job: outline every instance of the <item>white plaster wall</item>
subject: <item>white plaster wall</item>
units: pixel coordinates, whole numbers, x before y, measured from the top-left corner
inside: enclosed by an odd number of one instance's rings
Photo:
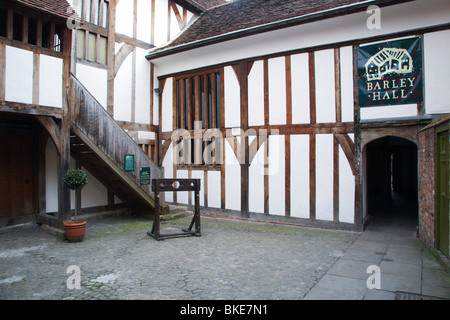
[[[316,218],[319,220],[333,220],[333,139],[333,135],[329,134],[318,134],[316,137]]]
[[[309,164],[309,135],[291,135],[290,139],[291,153],[291,187],[291,217],[309,218],[310,214],[310,186],[309,182],[310,177],[309,175],[310,171]]]
[[[264,213],[264,151],[266,144],[265,142],[260,148],[256,154],[249,168],[249,211],[252,212]],[[249,146],[251,143],[257,137],[249,137]]]
[[[307,52],[302,54],[291,55],[291,70],[292,102],[292,123],[297,124],[310,122],[310,107],[309,84],[309,67],[308,56]]]
[[[448,79],[450,72],[449,54],[450,50],[450,30],[424,34],[424,57],[425,93],[425,109],[427,114],[450,113],[450,82]]]
[[[63,91],[63,61],[62,59],[49,56],[41,54],[40,57],[39,88],[39,104],[45,106],[59,107],[60,108],[62,107]]]
[[[240,185],[241,177],[241,172],[240,167],[233,151],[228,142],[225,142],[225,180],[225,197],[226,209],[237,210],[241,210],[241,198],[240,194],[241,190],[241,183]]]
[[[162,94],[162,114],[163,114],[161,126],[163,132],[172,131],[173,129],[173,121],[172,117],[173,113],[173,103],[172,105],[173,97],[173,78],[168,78],[166,81],[163,93]]]
[[[219,208],[221,207],[221,175],[220,171],[209,171],[207,172],[208,176],[208,207]]]
[[[240,87],[235,73],[232,67],[224,67],[224,87],[225,109],[225,127],[240,127]]]
[[[335,102],[335,83],[334,50],[331,49],[327,50],[315,51],[315,76],[316,98],[316,119],[317,123],[327,123],[336,121],[335,110],[336,103]]]
[[[82,201],[81,204],[81,208],[86,208],[98,206],[104,206],[108,204],[107,188],[102,184],[88,171],[82,167],[82,169],[86,171],[88,179],[88,184],[82,189],[81,193],[81,197]]]
[[[168,7],[167,0],[155,0],[155,29],[154,36],[155,46],[159,46],[167,43],[167,33]]]
[[[121,66],[116,76],[114,86],[115,87],[114,94],[114,117],[116,120],[127,121],[131,121],[131,113],[132,91],[132,59],[133,54],[131,52],[124,61]]]
[[[353,85],[353,50],[351,46],[340,48],[340,55],[341,77],[341,116],[343,122],[354,122],[354,108]]]
[[[149,124],[150,122],[150,65],[145,57],[147,51],[139,48],[137,48],[136,61],[136,89],[135,110],[136,122]]]
[[[140,40],[149,43],[151,42],[151,0],[138,0],[137,5],[137,30],[136,37]]]
[[[45,160],[46,158],[45,167],[45,183],[46,205],[46,213],[55,212],[59,211],[58,210],[58,157],[56,147],[52,140],[53,139],[48,138],[45,154]]]
[[[250,73],[248,77],[249,88],[248,89],[248,125],[253,126],[264,125],[264,78],[263,61],[255,61],[253,65]]]
[[[354,177],[348,161],[341,147],[339,147],[339,221],[341,222],[354,223],[354,219],[355,189],[355,177]],[[349,134],[350,138],[353,140],[354,134]]]
[[[274,215],[285,215],[285,144],[285,138],[281,135],[271,135],[269,138],[269,205],[269,214]]]
[[[106,110],[107,107],[107,70],[100,68],[91,67],[81,63],[77,63],[76,68],[76,76],[79,80],[95,98]]]
[[[133,35],[133,0],[123,0],[118,2],[116,8],[116,32],[132,37]]]
[[[5,86],[5,97],[6,101],[16,102],[30,104],[32,103],[33,91],[33,52],[9,46],[6,46],[6,57]]]
[[[366,107],[360,108],[360,114],[361,120],[381,119],[390,118],[397,118],[417,116],[417,104],[409,104],[405,105],[386,106],[378,107]]]
[[[269,124],[272,125],[282,124],[286,124],[286,85],[285,58],[283,57],[277,58],[269,59],[268,64],[269,93]]]

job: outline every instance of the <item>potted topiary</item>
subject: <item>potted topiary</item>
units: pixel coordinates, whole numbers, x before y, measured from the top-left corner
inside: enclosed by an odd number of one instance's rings
[[[81,242],[84,238],[86,225],[86,221],[78,221],[78,216],[77,218],[78,210],[77,205],[75,205],[75,221],[68,221],[64,223],[67,238],[69,242]],[[78,196],[77,190],[81,190],[88,182],[87,176],[86,172],[80,169],[69,169],[64,177],[64,184],[70,189],[75,191],[76,200]]]

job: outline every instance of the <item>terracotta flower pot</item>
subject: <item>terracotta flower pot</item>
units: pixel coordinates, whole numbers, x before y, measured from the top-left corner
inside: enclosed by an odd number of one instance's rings
[[[84,238],[86,225],[86,221],[76,221],[78,222],[73,221],[69,221],[69,222],[64,223],[67,238],[69,242],[79,242],[83,240]]]

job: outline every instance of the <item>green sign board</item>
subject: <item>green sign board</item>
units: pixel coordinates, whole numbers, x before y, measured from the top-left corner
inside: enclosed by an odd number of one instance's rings
[[[384,106],[394,105],[415,104],[423,102],[422,50],[422,39],[419,37],[410,38],[358,47],[357,52],[358,83],[359,91],[359,103],[360,107]]]
[[[150,167],[141,167],[139,171],[140,181],[140,185],[146,185],[150,184],[150,178],[151,180],[150,171]]]
[[[134,154],[125,154],[124,157],[124,170],[127,171],[134,171]]]

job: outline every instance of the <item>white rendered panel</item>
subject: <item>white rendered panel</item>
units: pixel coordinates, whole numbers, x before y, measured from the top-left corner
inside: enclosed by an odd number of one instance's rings
[[[108,204],[107,188],[102,184],[86,169],[82,167],[82,169],[86,172],[89,183],[82,189],[81,194],[81,208],[87,208],[99,206],[104,206]]]
[[[333,220],[333,135],[329,134],[320,134],[316,136],[316,218],[319,220]]]
[[[309,79],[309,69],[308,56],[307,52],[302,54],[291,55],[292,100],[292,123],[296,124],[303,123],[310,123],[310,112]]]
[[[133,38],[133,9],[134,11],[133,1],[127,1],[118,1],[116,7],[116,32],[122,34],[126,35]]]
[[[173,78],[168,78],[166,81],[165,85],[164,90],[161,96],[162,98],[162,116],[163,114],[161,127],[163,132],[172,131],[173,129],[173,121],[172,117],[173,113],[173,106],[172,102],[173,98],[173,94],[172,90],[173,86]]]
[[[224,73],[225,109],[225,127],[240,127],[240,87],[235,73],[232,67],[224,67]]]
[[[284,57],[269,59],[268,64],[269,98],[269,125],[286,124],[286,82],[285,61]]]
[[[32,103],[33,91],[33,52],[16,48],[14,47],[6,46],[6,56],[5,85],[5,97],[6,101],[16,102],[30,104]]]
[[[240,166],[231,147],[229,143],[225,141],[224,143],[225,147],[225,199],[226,209],[237,210],[241,210],[241,198],[240,194],[241,190],[241,183],[240,185],[241,177]]]
[[[58,212],[58,156],[55,144],[53,142],[49,137],[46,147],[45,154],[45,186],[46,208],[46,212]]]
[[[219,208],[221,207],[221,175],[220,171],[208,171],[208,207]]]
[[[425,109],[427,114],[450,113],[450,82],[448,79],[450,72],[449,54],[450,50],[450,30],[445,30],[424,35],[424,71],[425,79],[424,83],[425,87]]]
[[[310,191],[309,184],[310,180],[309,155],[309,135],[291,135],[290,140],[291,150],[291,184],[290,188],[291,192],[291,217],[309,218],[310,214]]]
[[[116,76],[114,85],[115,89],[114,100],[114,117],[116,120],[127,121],[131,121],[131,113],[132,91],[132,63],[133,55],[131,52],[124,61],[121,66]]]
[[[339,147],[339,221],[342,222],[354,223],[354,215],[355,193],[355,177],[354,177],[348,161],[341,147]]]
[[[249,87],[248,96],[248,126],[255,126],[264,125],[264,72],[263,61],[255,61],[253,65],[250,73],[248,77],[248,83]]]
[[[200,184],[201,186],[199,194],[199,198],[200,206],[204,206],[204,188],[205,190],[204,183],[204,171],[202,170],[192,170],[191,173],[191,178],[194,179],[200,179]],[[194,206],[195,202],[195,192],[191,192],[192,196],[192,203]]]
[[[138,0],[137,15],[137,31],[136,35],[139,40],[149,43],[151,42],[151,0]]]
[[[136,61],[136,88],[135,111],[135,117],[137,123],[144,123],[149,124],[150,122],[150,65],[145,57],[147,51],[142,49],[137,48]]]
[[[167,43],[167,35],[168,21],[167,23],[168,17],[168,5],[166,0],[155,0],[155,22],[154,24],[155,28],[154,33],[155,41],[154,45],[157,46]]]
[[[263,144],[258,151],[255,156],[249,168],[249,211],[252,212],[264,213],[264,154],[265,144]],[[249,137],[249,146],[251,143],[257,137]]]
[[[166,154],[166,155],[163,160],[164,176],[164,178],[173,178],[173,143],[171,143]],[[173,202],[173,193],[171,192],[166,192],[165,195],[165,200],[169,202]]]
[[[77,63],[76,70],[76,75],[79,80],[102,106],[106,109],[107,107],[107,70],[99,68],[90,67],[81,63]]]
[[[39,104],[44,106],[48,106],[62,108],[63,92],[63,60],[61,59],[41,54],[40,57],[39,89]]]
[[[316,123],[324,123],[335,122],[336,118],[335,112],[336,108],[335,99],[335,85],[334,50],[331,49],[327,50],[315,51],[315,75],[316,97]]]
[[[342,47],[340,50],[340,56],[341,78],[341,114],[343,122],[354,122],[354,117],[353,76],[353,52],[352,47]]]
[[[271,135],[269,138],[269,208],[269,214],[274,215],[285,215],[285,162],[284,158],[285,152],[285,140],[283,135]]]

